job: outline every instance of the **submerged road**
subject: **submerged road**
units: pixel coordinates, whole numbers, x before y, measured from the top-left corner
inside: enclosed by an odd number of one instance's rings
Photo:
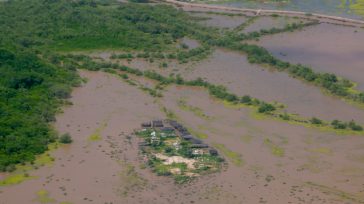
[[[252,13],[256,15],[264,15],[279,14],[295,16],[299,17],[304,18],[318,19],[323,20],[323,19],[336,21],[339,23],[350,23],[355,24],[360,26],[364,26],[364,21],[362,20],[358,20],[347,18],[337,16],[323,15],[324,14],[311,13],[296,11],[275,10],[259,9],[236,8],[231,7],[219,6],[215,5],[199,4],[195,3],[183,2],[175,0],[160,0],[163,2],[169,3],[181,6],[197,7],[198,8],[213,9],[229,11],[248,12]]]

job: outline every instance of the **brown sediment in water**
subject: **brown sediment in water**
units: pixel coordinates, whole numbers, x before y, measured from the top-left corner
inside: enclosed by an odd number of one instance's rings
[[[1,187],[1,204],[36,203],[37,192],[43,189],[49,192],[49,197],[59,202],[67,201],[80,204],[87,203],[191,203],[257,203],[263,200],[269,203],[296,203],[303,199],[314,202],[343,203],[343,198],[321,192],[319,189],[304,185],[310,181],[356,195],[362,187],[360,169],[364,168],[364,162],[354,159],[364,155],[364,144],[360,136],[337,136],[333,134],[319,132],[315,130],[271,120],[255,120],[251,115],[249,108],[235,108],[225,107],[222,103],[211,98],[205,89],[173,86],[167,87],[163,98],[157,100],[133,86],[129,85],[116,76],[107,73],[82,71],[82,76],[87,77],[88,81],[84,86],[76,89],[71,100],[74,105],[65,109],[63,114],[57,117],[56,128],[61,132],[69,132],[75,141],[66,148],[61,148],[52,153],[56,160],[52,167],[44,167],[29,173],[39,177],[14,186]],[[203,140],[210,145],[221,144],[227,149],[227,154],[236,153],[234,157],[224,154],[229,164],[223,172],[202,177],[188,184],[181,186],[174,184],[171,178],[157,176],[147,168],[141,168],[142,162],[138,160],[137,138],[127,136],[144,121],[165,117],[161,110],[162,106],[174,113],[183,124],[194,131],[206,133],[208,137]],[[198,108],[215,119],[210,120],[178,107],[179,98],[184,98],[185,102]],[[102,140],[89,142],[88,137],[100,126],[105,126],[100,133]],[[276,156],[273,148],[264,142],[268,137],[276,148],[284,149],[284,155]],[[248,143],[243,139],[246,134],[251,138]],[[237,166],[234,160],[240,159],[241,164]]]
[[[247,26],[242,32],[247,33],[257,31],[259,31],[263,29],[268,30],[272,28],[276,28],[281,29],[285,27],[286,25],[295,23],[297,24],[301,23],[305,23],[309,22],[307,20],[303,20],[298,18],[282,17],[281,16],[277,17],[263,16],[261,16],[254,20],[254,22]]]
[[[334,73],[339,76],[341,76],[358,83],[358,89],[364,91],[364,43],[364,29],[340,26],[329,24],[321,24],[316,26],[306,27],[303,31],[290,33],[290,32],[269,36],[265,36],[257,42],[261,46],[265,47],[269,51],[275,56],[280,59],[294,63],[299,63],[312,66],[313,69],[320,72],[325,72]]]
[[[232,29],[244,23],[247,19],[246,17],[242,16],[231,16],[215,14],[205,13],[191,13],[190,15],[198,17],[202,17],[207,19],[199,21],[200,24],[207,26]]]
[[[305,83],[286,74],[288,73],[272,71],[259,65],[251,64],[248,62],[245,56],[238,53],[221,49],[217,49],[210,58],[196,65],[191,69],[180,71],[180,74],[187,79],[193,79],[200,77],[214,84],[218,84],[226,86],[232,92],[239,95],[249,95],[267,101],[276,101],[284,104],[288,106],[287,110],[291,113],[296,113],[302,116],[309,117],[318,117],[328,120],[339,119],[347,121],[353,119],[364,124],[364,111],[350,105],[332,96],[322,94],[319,88]]]

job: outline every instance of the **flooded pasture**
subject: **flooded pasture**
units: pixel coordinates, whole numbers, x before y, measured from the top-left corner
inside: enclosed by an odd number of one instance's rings
[[[358,89],[364,91],[364,79],[363,75],[364,69],[364,43],[364,29],[340,26],[329,24],[319,24],[321,25],[312,26],[305,28],[303,31],[290,33],[283,33],[271,36],[265,36],[257,43],[266,48],[275,56],[283,60],[295,63],[300,63],[306,65],[310,65],[315,71],[334,73],[358,83]]]
[[[362,136],[344,135],[288,123],[283,121],[257,117],[255,110],[244,106],[230,105],[211,97],[205,88],[169,85],[160,90],[162,97],[154,97],[140,89],[139,85],[152,88],[158,85],[155,81],[130,74],[128,79],[134,81],[134,85],[115,75],[101,72],[80,71],[81,76],[87,78],[83,86],[75,89],[70,100],[73,105],[65,107],[53,126],[61,133],[71,133],[74,143],[60,146],[50,154],[55,159],[52,165],[42,167],[28,172],[32,178],[17,185],[0,186],[0,204],[41,203],[79,204],[90,203],[120,204],[125,203],[200,203],[204,204],[219,203],[364,203],[364,141]],[[224,85],[232,92],[241,96],[247,94],[265,101],[276,101],[288,105],[287,111],[307,117],[313,116],[328,120],[337,119],[348,121],[354,118],[359,124],[364,124],[364,111],[339,99],[322,93],[319,88],[296,79],[283,72],[277,72],[256,64],[250,64],[244,54],[215,48],[214,52],[206,59],[197,62],[181,64],[174,60],[167,60],[169,66],[161,68],[158,61],[152,63],[144,59],[123,60],[110,58],[112,51],[89,53],[90,56],[144,70],[154,70],[166,76],[177,73],[187,79],[202,78],[214,84]],[[218,150],[227,162],[221,172],[205,175],[183,185],[176,185],[171,177],[156,176],[141,158],[138,147],[139,139],[132,134],[143,121],[172,117],[187,127],[191,133]],[[265,37],[258,43],[283,60],[310,65],[319,71],[332,72],[358,82],[358,88],[363,89],[363,47],[360,43],[364,32],[353,28],[323,24],[292,33],[286,33]],[[212,16],[205,24],[222,28],[233,28],[245,22],[244,16],[207,15]],[[274,19],[269,20],[264,17],[262,21],[257,21],[249,29],[255,30],[268,27]],[[192,49],[200,44],[186,37],[180,41]],[[279,20],[276,25],[286,25],[286,20]]]
[[[237,27],[245,22],[248,18],[244,16],[230,16],[222,14],[199,13],[192,12],[194,13],[190,13],[190,15],[201,18],[202,19],[198,22],[201,24],[207,26],[215,27],[220,28],[232,29]]]
[[[302,200],[309,200],[313,202],[342,203],[344,198],[337,196],[337,192],[343,192],[351,198],[353,194],[360,195],[362,171],[364,164],[360,159],[364,154],[364,141],[358,136],[339,136],[278,121],[253,119],[250,108],[239,108],[226,106],[221,102],[210,97],[207,91],[201,88],[195,88],[171,86],[166,88],[161,99],[155,99],[135,87],[130,85],[113,75],[100,72],[91,72],[81,71],[82,75],[88,79],[87,83],[74,91],[72,99],[73,105],[65,109],[63,114],[58,117],[55,126],[61,132],[69,132],[75,141],[70,145],[61,147],[52,154],[56,160],[52,167],[43,167],[29,173],[37,178],[12,186],[2,187],[0,204],[25,203],[42,203],[36,196],[41,192],[47,192],[48,199],[58,202],[83,203],[163,203],[241,203],[275,202],[284,203],[303,203]],[[139,126],[140,122],[165,117],[162,109],[169,111],[181,122],[209,145],[215,146],[226,159],[227,167],[219,173],[205,176],[181,186],[174,184],[171,178],[158,176],[143,166],[143,162],[139,160],[137,144],[138,140],[129,134]],[[188,106],[196,107],[192,109],[182,108],[178,103],[182,98]],[[355,196],[351,199],[363,200],[363,196]],[[91,138],[95,134],[99,134],[97,139]],[[197,109],[204,114],[195,114]],[[11,196],[21,192],[22,196]]]
[[[232,92],[241,96],[246,94],[267,101],[276,101],[288,105],[288,112],[297,113],[303,116],[310,117],[318,117],[329,120],[336,118],[343,120],[349,120],[354,119],[364,124],[364,111],[349,105],[338,99],[324,94],[316,87],[305,83],[297,79],[290,77],[287,73],[281,72],[271,71],[259,65],[254,65],[249,63],[244,55],[234,52],[217,49],[210,58],[190,68],[180,72],[181,75],[189,79],[193,79],[200,77],[214,84],[218,84],[226,86]]]
[[[268,30],[272,28],[276,28],[281,29],[285,27],[287,25],[295,23],[297,24],[300,23],[305,23],[308,21],[289,17],[276,17],[264,16],[260,16],[251,24],[246,27],[243,31],[243,32],[247,33],[252,32],[259,31],[263,29]]]

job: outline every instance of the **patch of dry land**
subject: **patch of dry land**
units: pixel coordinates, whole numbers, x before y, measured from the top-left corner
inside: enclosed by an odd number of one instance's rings
[[[10,174],[0,174],[0,204],[30,204],[35,203],[80,204],[92,203],[99,204],[151,203],[165,204],[212,203],[277,203],[328,203],[332,204],[353,203],[364,203],[364,140],[362,131],[356,134],[352,131],[342,132],[304,125],[259,114],[251,105],[234,104],[212,97],[206,87],[171,84],[161,84],[154,80],[133,74],[115,71],[111,73],[100,71],[88,71],[80,69],[79,74],[86,79],[82,86],[74,89],[71,100],[72,105],[63,108],[63,112],[58,115],[54,126],[59,132],[72,134],[73,143],[61,145],[48,152],[50,162],[31,170],[23,167]],[[205,59],[180,64],[177,59],[149,60],[135,57],[131,59],[112,59],[112,55],[119,51],[99,51],[84,53],[96,61],[111,62],[144,70],[153,70],[164,76],[178,75],[189,81],[200,77],[210,83],[223,85],[231,92],[239,96],[248,95],[269,102],[276,101],[286,106],[285,111],[307,118],[316,117],[329,121],[336,119],[347,121],[354,119],[358,124],[364,124],[364,110],[360,107],[321,91],[318,87],[291,76],[285,72],[275,71],[264,65],[250,64],[245,53],[231,51],[221,48],[212,48],[212,52]],[[320,24],[303,29],[266,36],[254,42],[268,48],[276,56],[289,61],[312,65],[316,71],[332,72],[358,83],[358,88],[363,90],[364,78],[364,46],[363,29],[327,24]],[[157,128],[142,128],[140,123],[164,118],[183,124],[185,131],[209,148],[194,148],[182,138],[181,133],[169,133]],[[248,21],[248,17],[194,12],[193,16],[200,16],[202,24],[223,28],[227,32]],[[292,20],[267,16],[250,24],[248,31],[269,27],[270,22],[277,22],[281,27]],[[191,49],[201,46],[199,42],[185,37],[181,42]],[[3,181],[20,181],[7,184]],[[168,65],[161,67],[161,60]]]

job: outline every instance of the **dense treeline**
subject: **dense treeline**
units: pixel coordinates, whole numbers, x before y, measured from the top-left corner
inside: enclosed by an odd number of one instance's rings
[[[56,135],[47,123],[55,120],[55,114],[62,101],[70,96],[71,87],[79,84],[79,79],[75,71],[63,68],[58,68],[37,57],[34,53],[25,51],[15,53],[4,49],[0,49],[0,171],[6,170],[10,171],[14,169],[14,164],[26,161],[33,161],[34,155],[44,152],[47,148],[47,144],[55,139]]]
[[[158,51],[168,49],[178,39],[189,34],[194,33],[195,26],[186,13],[177,10],[170,6],[163,5],[153,6],[141,4],[111,3],[107,3],[100,4],[95,1],[89,0],[78,0],[74,1],[62,0],[57,1],[43,0],[16,0],[4,2],[0,4],[0,33],[3,43],[15,42],[25,47],[41,47],[64,51],[71,51],[75,50],[112,48],[113,49],[121,48],[126,49]]]

